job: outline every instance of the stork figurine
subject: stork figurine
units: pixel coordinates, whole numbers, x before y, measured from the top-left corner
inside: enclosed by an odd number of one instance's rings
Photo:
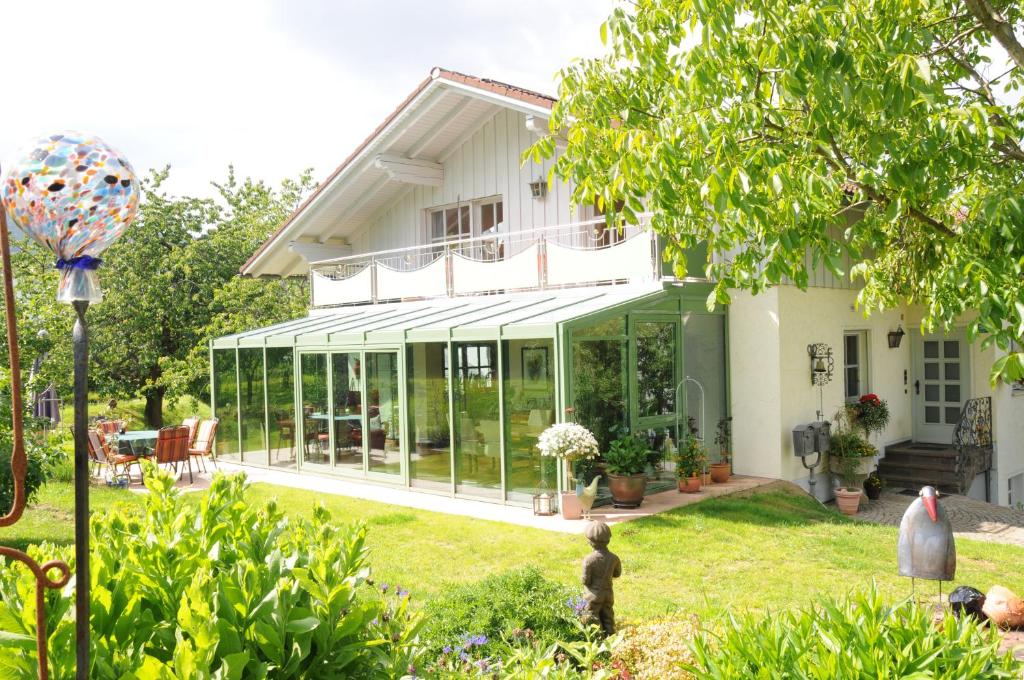
[[[909,577],[913,579],[939,580],[939,593],[941,601],[941,581],[950,581],[954,579],[956,568],[956,552],[952,526],[944,509],[938,502],[938,493],[932,486],[924,486],[919,493],[919,498],[913,501],[906,511],[900,524],[898,544],[898,575]]]

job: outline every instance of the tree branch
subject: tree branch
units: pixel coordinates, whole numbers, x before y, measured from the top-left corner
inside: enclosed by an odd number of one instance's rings
[[[1018,41],[1012,25],[993,9],[987,0],[965,0],[965,4],[972,13],[1007,51],[1010,57],[1020,68],[1024,69],[1024,46]]]

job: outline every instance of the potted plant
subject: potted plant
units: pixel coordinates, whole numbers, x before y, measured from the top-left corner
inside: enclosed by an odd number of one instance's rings
[[[681,493],[698,493],[701,488],[701,479],[700,474],[706,462],[706,450],[695,437],[689,435],[675,457],[678,488]]]
[[[842,428],[840,423],[830,438],[829,453],[830,470],[841,479],[841,485],[836,491],[837,504],[842,514],[853,515],[858,512],[860,500],[863,493],[862,484],[872,471],[877,453],[876,449],[856,432]]]
[[[877,472],[872,472],[864,482],[863,486],[867,497],[871,500],[878,500],[880,497],[882,488],[884,487],[884,480],[878,476]]]
[[[597,441],[593,434],[585,427],[576,423],[558,423],[550,426],[542,432],[538,439],[537,447],[541,455],[555,457],[565,466],[568,478],[568,465],[577,461],[591,460],[598,455],[599,449]],[[575,491],[561,493],[561,509],[564,519],[580,519],[582,507]]]
[[[851,425],[863,430],[865,439],[870,439],[872,434],[881,433],[889,423],[890,415],[886,400],[881,399],[873,392],[860,397],[858,401],[848,406],[848,413]]]
[[[712,481],[716,483],[722,483],[727,482],[732,473],[731,462],[731,417],[727,417],[719,420],[716,427],[715,443],[719,449],[719,462],[710,464],[710,472]]]
[[[621,428],[621,435],[610,443],[608,452],[602,455],[609,480],[609,486],[614,506],[618,508],[636,508],[642,503],[646,489],[647,479],[645,472],[649,457],[650,446],[646,440]]]

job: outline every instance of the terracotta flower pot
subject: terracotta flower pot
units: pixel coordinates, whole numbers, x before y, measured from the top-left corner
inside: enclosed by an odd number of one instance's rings
[[[731,475],[731,465],[728,463],[714,463],[710,465],[710,472],[711,480],[715,483],[724,483],[728,481]]]
[[[686,478],[677,478],[678,487],[679,493],[698,493],[701,489],[701,478],[695,474],[694,476]]]
[[[573,492],[562,492],[560,500],[560,508],[563,519],[575,520],[582,518],[582,506],[579,497]]]
[[[618,508],[635,508],[640,506],[643,500],[646,488],[647,480],[646,474],[640,473],[632,475],[619,475],[609,474],[609,490],[612,496],[614,506]]]
[[[841,487],[835,491],[837,505],[841,513],[848,516],[856,515],[858,511],[862,492],[859,489],[851,490]]]

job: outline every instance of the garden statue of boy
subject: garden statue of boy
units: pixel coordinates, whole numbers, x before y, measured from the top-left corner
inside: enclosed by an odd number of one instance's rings
[[[621,576],[621,562],[618,556],[607,549],[611,538],[611,530],[603,521],[591,521],[585,530],[585,536],[594,550],[582,560],[582,581],[584,588],[584,598],[586,605],[584,619],[599,624],[606,636],[615,633],[614,612],[613,578]]]

